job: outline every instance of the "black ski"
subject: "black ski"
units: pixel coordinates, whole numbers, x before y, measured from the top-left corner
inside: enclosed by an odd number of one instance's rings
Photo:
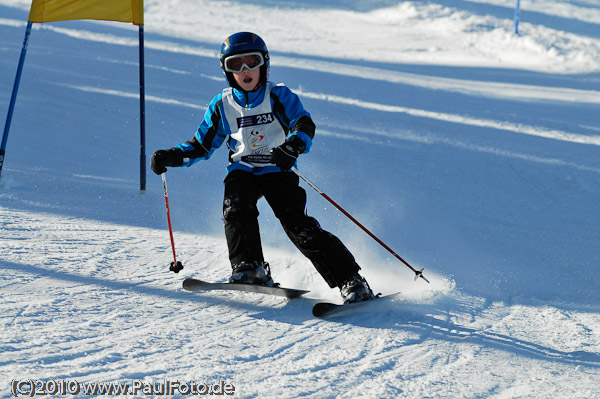
[[[192,278],[188,278],[183,281],[183,289],[190,291],[201,291],[224,290],[229,290],[251,292],[284,297],[290,299],[297,298],[309,292],[309,291],[281,287],[277,286],[273,287],[253,284],[225,283],[212,283]]]
[[[379,300],[393,297],[401,293],[399,292],[383,296],[376,296],[374,299],[346,304],[337,304],[329,302],[322,302],[316,303],[313,307],[312,312],[315,317],[322,318],[337,315],[342,315],[349,314],[361,311],[361,310],[374,302],[379,302]]]

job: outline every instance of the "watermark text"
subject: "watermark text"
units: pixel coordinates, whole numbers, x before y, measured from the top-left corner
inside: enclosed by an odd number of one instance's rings
[[[222,379],[215,383],[172,380],[166,379],[155,382],[150,382],[142,380],[133,380],[129,382],[112,382],[108,383],[86,382],[79,382],[75,380],[68,380],[62,379],[58,380],[24,379],[13,379],[11,383],[11,392],[14,397],[26,396],[31,397],[48,395],[95,396],[100,395],[115,396],[119,395],[126,396],[157,396],[192,395],[201,396],[208,395],[213,396],[234,395],[235,387],[232,383],[226,382]]]

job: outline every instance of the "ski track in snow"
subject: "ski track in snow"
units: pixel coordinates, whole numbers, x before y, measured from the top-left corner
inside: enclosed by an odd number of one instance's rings
[[[231,29],[219,16],[225,6],[244,26],[255,26],[257,11],[268,17],[262,28],[272,39],[272,62],[317,117],[319,139],[304,165],[309,175],[348,204],[361,220],[405,251],[432,283],[414,282],[410,271],[383,255],[314,196],[309,199],[311,210],[352,248],[370,284],[385,294],[402,290],[402,297],[373,304],[377,310],[323,320],[312,318],[311,306],[319,300],[340,301],[338,291],[329,289],[307,261],[288,245],[278,243],[274,217],[261,209],[266,254],[281,285],[312,290],[305,298],[294,301],[244,293],[189,293],[180,288],[185,276],[224,282],[228,275],[227,251],[218,221],[222,160],[168,174],[178,259],[186,266],[178,276],[168,271],[171,253],[161,188],[152,174],[146,196],[135,194],[137,174],[130,162],[137,142],[123,132],[137,129],[135,58],[128,52],[138,44],[132,28],[92,22],[35,26],[0,187],[0,397],[9,397],[13,379],[72,380],[83,382],[227,381],[235,386],[235,398],[599,398],[600,324],[598,263],[599,138],[597,117],[600,47],[598,35],[588,33],[600,20],[597,1],[523,1],[522,37],[512,37],[506,1],[490,0],[435,2],[351,2],[336,9],[328,2],[228,2],[176,0],[170,3],[146,1],[149,151],[189,139],[211,96],[224,84],[214,61],[220,41]],[[0,45],[0,102],[7,105],[29,0],[0,1],[0,16],[0,31],[11,39]],[[372,42],[372,33],[410,38],[396,43]],[[198,16],[206,12],[208,25],[198,30]],[[301,41],[292,26],[303,20]],[[360,181],[358,195],[346,193]],[[352,49],[340,44],[352,37]],[[114,69],[119,76],[103,74]]]
[[[311,298],[293,301],[242,294],[194,295],[177,288],[180,279],[154,261],[164,255],[164,231],[113,225],[87,220],[1,208],[4,219],[2,237],[4,252],[2,262],[2,312],[3,392],[10,390],[5,381],[17,376],[88,381],[151,380],[172,379],[217,381],[221,378],[233,383],[241,397],[270,396],[283,391],[289,396],[324,397],[395,397],[445,397],[458,390],[468,397],[515,390],[524,396],[528,385],[569,397],[594,397],[593,385],[600,362],[597,340],[592,336],[600,321],[593,313],[566,311],[554,307],[508,306],[442,290],[416,301],[388,300],[380,311],[328,321],[314,320],[310,314]],[[194,250],[201,253],[224,252],[222,240],[178,235],[182,255]],[[477,361],[478,379],[464,365]],[[509,368],[518,378],[507,380],[503,373]],[[198,272],[211,267],[200,262]],[[571,381],[575,372],[579,383]],[[122,273],[114,273],[116,264]]]

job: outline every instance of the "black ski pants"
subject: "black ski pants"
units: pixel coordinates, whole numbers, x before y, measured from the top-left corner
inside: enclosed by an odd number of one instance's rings
[[[237,170],[229,173],[224,181],[223,219],[231,264],[235,265],[245,261],[264,261],[259,230],[257,201],[263,196],[279,220],[286,234],[295,245],[312,263],[328,284],[332,288],[340,285],[353,274],[361,270],[352,254],[336,236],[322,229],[317,220],[305,214],[306,192],[299,185],[299,177],[291,172],[278,172],[256,175],[245,171]]]

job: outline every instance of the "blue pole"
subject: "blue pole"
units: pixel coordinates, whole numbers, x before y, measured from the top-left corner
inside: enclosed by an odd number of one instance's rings
[[[146,189],[146,166],[145,143],[145,89],[144,60],[144,42],[143,25],[139,25],[139,64],[140,86],[140,190],[143,195]]]
[[[519,18],[520,10],[519,12],[520,4],[520,0],[516,0],[516,3],[514,17],[515,30],[515,34],[519,35],[518,28]]]
[[[4,162],[6,146],[16,100],[18,90],[22,72],[32,26],[32,22],[28,22],[25,35],[18,66],[12,93],[10,101],[9,108],[5,125],[0,150],[0,174],[1,176],[2,167]]]

